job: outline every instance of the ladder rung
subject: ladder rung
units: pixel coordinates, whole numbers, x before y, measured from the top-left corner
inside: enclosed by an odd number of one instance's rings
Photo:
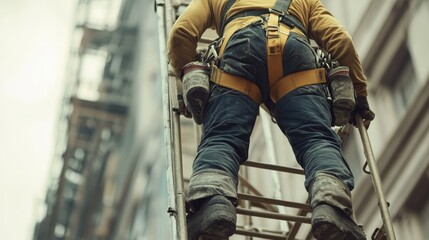
[[[247,200],[257,202],[267,203],[271,204],[278,205],[295,208],[301,209],[309,211],[310,209],[309,205],[307,204],[300,203],[288,201],[281,200],[252,195],[242,193],[238,193],[238,198],[241,200]]]
[[[254,231],[237,229],[235,233],[237,235],[241,235],[248,236],[257,237],[265,239],[280,240],[285,240],[285,235],[276,234],[270,233],[258,232]],[[299,240],[295,238],[294,238],[294,240]]]
[[[235,232],[236,235],[240,235],[256,237],[267,239],[282,240],[284,240],[286,236],[286,235],[277,234],[254,230],[241,229],[237,228]]]
[[[303,169],[288,167],[270,164],[252,161],[248,161],[250,160],[243,162],[243,165],[251,167],[261,168],[263,169],[274,170],[283,172],[287,172],[292,173],[304,175],[304,171]]]
[[[262,211],[251,210],[237,207],[237,214],[240,214],[245,215],[258,217],[275,219],[280,220],[292,221],[297,222],[306,223],[310,224],[311,223],[311,219],[310,217],[296,216],[284,214],[270,212]]]

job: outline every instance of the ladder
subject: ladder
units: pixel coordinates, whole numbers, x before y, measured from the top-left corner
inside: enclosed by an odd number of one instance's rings
[[[231,239],[251,239],[255,238],[296,240],[301,239],[312,239],[310,231],[311,211],[305,194],[296,194],[294,201],[285,200],[280,182],[290,182],[281,180],[285,174],[293,176],[288,178],[299,179],[301,183],[298,187],[305,191],[302,185],[304,172],[300,167],[294,166],[288,167],[277,161],[277,150],[274,144],[271,118],[268,113],[261,109],[253,135],[259,133],[259,139],[263,139],[265,143],[265,150],[256,149],[252,155],[252,149],[249,150],[249,158],[240,169],[238,195],[239,200],[237,210],[237,229]],[[160,57],[161,61],[160,70],[162,85],[162,91],[164,123],[164,137],[166,146],[168,197],[169,207],[167,211],[169,215],[172,240],[187,240],[185,194],[185,187],[189,179],[185,176],[184,171],[191,169],[190,162],[194,159],[189,156],[198,144],[201,133],[201,127],[194,124],[192,120],[181,118],[179,108],[177,80],[167,63],[166,54],[166,40],[172,26],[180,11],[188,5],[191,0],[155,0],[155,8],[158,18]],[[361,118],[358,117],[358,126],[367,159],[368,165],[377,195],[383,222],[383,226],[375,231],[371,239],[384,239],[395,240],[394,232],[389,214],[387,203],[382,192],[380,179],[367,133]],[[270,179],[270,192],[267,198],[267,190],[254,182],[254,171],[267,173],[262,180]],[[201,39],[198,48],[202,50],[217,37],[213,32],[208,31]],[[347,125],[337,131],[342,139],[347,137],[350,126]],[[251,159],[255,154],[265,152],[266,157],[264,161],[255,161]],[[184,159],[186,155],[188,155],[188,159]]]

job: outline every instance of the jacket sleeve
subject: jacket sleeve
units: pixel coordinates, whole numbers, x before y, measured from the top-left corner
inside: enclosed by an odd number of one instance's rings
[[[173,68],[177,76],[180,77],[180,73],[183,66],[190,62],[197,60],[197,54],[196,50],[198,42],[205,30],[213,25],[211,6],[210,5],[209,0],[192,0],[188,6],[176,21],[170,31],[167,43],[167,56],[170,64]]]
[[[357,53],[350,35],[338,21],[322,4],[319,0],[312,0],[312,4],[310,6],[309,29],[309,33],[318,45],[331,54],[332,58],[339,62],[341,65],[349,67],[350,71],[350,76],[353,82],[357,96],[367,96],[367,80],[365,76]]]

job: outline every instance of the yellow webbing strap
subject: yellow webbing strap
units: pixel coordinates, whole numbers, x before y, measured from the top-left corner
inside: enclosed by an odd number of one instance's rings
[[[214,65],[212,67],[210,80],[218,85],[233,89],[238,91],[248,96],[256,103],[260,105],[262,101],[261,93],[259,87],[254,83],[246,79],[236,76],[227,73],[221,70]]]
[[[220,59],[223,54],[225,48],[229,40],[234,33],[239,30],[253,23],[258,20],[260,20],[260,17],[256,16],[252,16],[245,19],[244,20],[238,19],[231,21],[227,26],[223,35],[224,39],[218,53]]]
[[[273,86],[271,86],[270,92],[270,96],[272,100],[276,103],[279,99],[291,91],[297,88],[308,85],[315,84],[326,83],[326,74],[324,68],[316,68],[318,69],[313,69],[297,72],[286,76],[277,81]]]
[[[266,31],[267,43],[267,59],[268,71],[269,85],[271,86],[279,79],[283,76],[283,66],[282,62],[283,50],[283,46],[287,39],[288,32],[280,34],[280,30],[279,17],[277,14],[269,14],[267,23],[265,27]]]

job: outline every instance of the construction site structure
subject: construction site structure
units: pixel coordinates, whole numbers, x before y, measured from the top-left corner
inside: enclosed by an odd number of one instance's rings
[[[36,221],[33,239],[95,239],[100,240],[121,239],[173,239],[179,235],[169,231],[171,217],[177,210],[168,199],[167,182],[168,173],[166,143],[164,139],[163,84],[170,78],[164,54],[168,26],[160,24],[159,16],[171,23],[190,1],[132,0],[76,0],[76,14],[66,75],[67,82],[58,127],[57,147],[53,157],[46,197],[35,209]],[[429,235],[429,150],[429,118],[427,108],[429,104],[429,69],[426,50],[429,37],[425,26],[429,19],[428,0],[354,1],[321,0],[341,21],[352,35],[369,81],[370,104],[377,115],[369,130],[372,145],[397,239],[426,240]],[[280,220],[254,216],[240,216],[238,233],[265,234],[258,237],[237,234],[232,239],[263,239],[267,235],[293,236],[295,220],[302,220],[295,239],[311,239],[308,221],[310,214],[295,218],[305,213],[307,195],[303,186],[303,177],[285,138],[262,112],[252,134],[249,163],[258,166],[244,166],[240,173],[249,184],[242,180],[240,188],[243,210],[278,212],[274,216],[285,215],[294,217]],[[353,202],[358,223],[362,224],[369,238],[381,239],[383,232],[376,229],[383,225],[376,194],[370,175],[361,170],[366,162],[359,132],[353,127],[343,145],[344,154],[356,178],[356,187],[353,193]],[[185,194],[200,131],[190,120],[179,115],[181,148],[183,159],[184,184],[182,193]],[[262,162],[266,168],[272,165],[289,167],[274,170],[257,168]],[[254,197],[256,190],[269,201]],[[278,171],[288,169],[298,170],[294,173]],[[207,41],[213,36],[204,36]]]

